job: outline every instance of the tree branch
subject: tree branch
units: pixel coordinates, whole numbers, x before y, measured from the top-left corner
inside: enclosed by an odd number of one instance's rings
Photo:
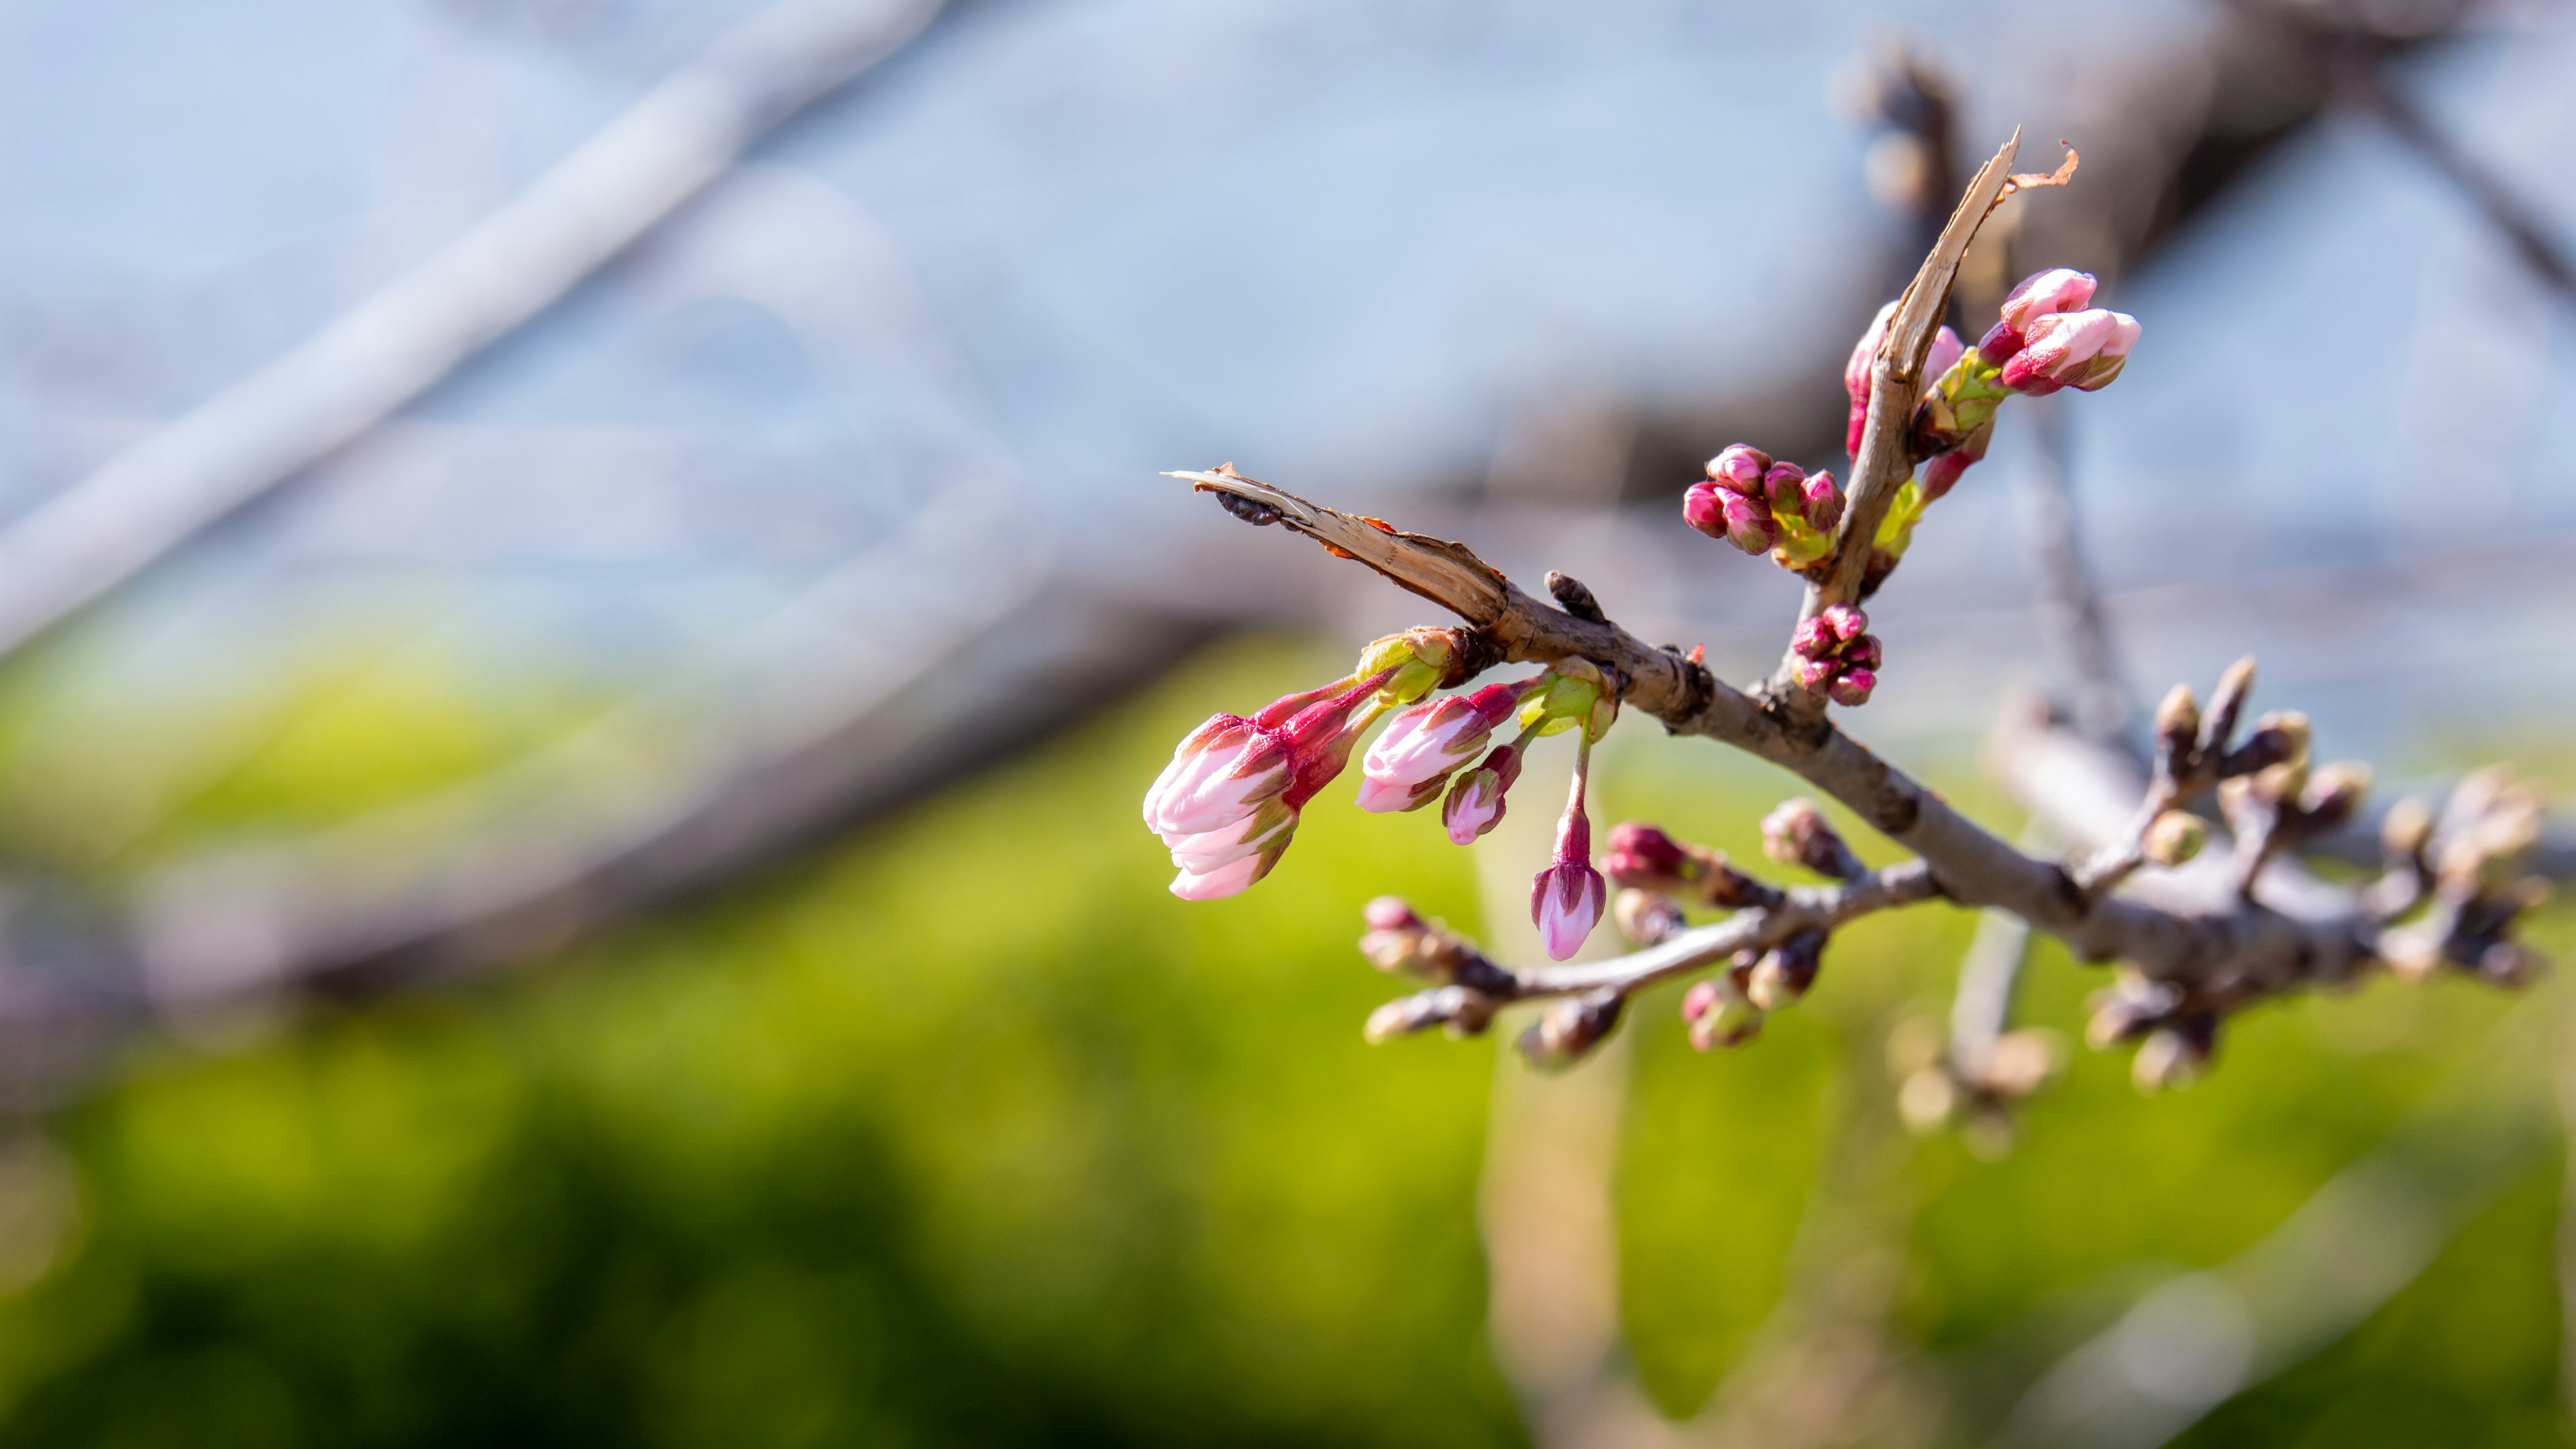
[[[1967,906],[2004,908],[2063,940],[2084,960],[2126,959],[2155,980],[2256,992],[2348,979],[2369,960],[2378,925],[2346,901],[2324,911],[2306,897],[2277,904],[2227,891],[2165,892],[2161,903],[2116,896],[2089,898],[2056,862],[2033,858],[1958,813],[1942,797],[1823,718],[1796,720],[1719,681],[1700,664],[1644,643],[1616,625],[1585,620],[1537,602],[1461,545],[1415,535],[1319,505],[1226,470],[1184,475],[1197,486],[1262,511],[1460,615],[1492,651],[1487,663],[1585,658],[1614,670],[1625,686],[1624,704],[1660,719],[1670,733],[1710,737],[1789,770],[1840,801],[1891,840],[1922,857],[1928,890]],[[1668,944],[1599,968],[1607,982],[1626,972],[1658,979],[1687,967],[1660,968]]]

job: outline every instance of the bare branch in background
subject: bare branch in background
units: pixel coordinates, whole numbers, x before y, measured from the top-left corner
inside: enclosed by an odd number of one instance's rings
[[[706,56],[656,87],[517,198],[415,271],[374,294],[291,352],[108,460],[93,473],[0,533],[0,654],[7,653],[142,570],[192,536],[359,436],[559,300],[704,190],[770,129],[897,51],[938,13],[938,0],[786,0],[727,34]]]

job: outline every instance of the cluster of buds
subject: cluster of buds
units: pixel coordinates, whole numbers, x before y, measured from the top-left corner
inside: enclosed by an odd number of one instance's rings
[[[2042,396],[2066,388],[2095,391],[2117,378],[2141,333],[2136,318],[2089,306],[2097,284],[2090,274],[2058,267],[2029,276],[2002,302],[1997,322],[1972,349],[1944,327],[1928,353],[1924,374],[1930,380],[1910,422],[1913,456],[1926,460],[1920,476],[1901,487],[1872,540],[1871,574],[1881,577],[1902,558],[1924,510],[1953,488],[1965,471],[1988,452],[1996,409],[2010,395]],[[1874,361],[1896,304],[1882,310],[1851,354],[1844,377],[1851,402],[1846,447],[1857,457],[1866,416]]]
[[[1401,898],[1386,896],[1371,900],[1362,912],[1368,930],[1358,943],[1362,956],[1382,972],[1428,980],[1436,988],[1386,1004],[1371,1016],[1363,1032],[1373,1043],[1441,1024],[1456,1037],[1480,1034],[1509,994],[1510,977],[1467,941],[1438,922],[1422,918]]]
[[[2540,793],[2498,766],[2473,773],[2460,782],[2438,816],[2420,800],[2401,801],[2383,821],[2382,842],[2390,861],[2390,873],[2372,888],[2373,906],[2386,919],[2395,920],[2421,909],[2420,920],[2382,932],[2377,953],[2402,975],[2421,978],[2445,963],[2505,986],[2527,983],[2542,967],[2538,954],[2509,935],[2515,920],[2547,898],[2547,881],[2528,872],[2543,820]]]
[[[1811,692],[1825,694],[1836,703],[1854,707],[1866,702],[1874,691],[1877,671],[1884,661],[1879,639],[1867,631],[1867,615],[1855,606],[1837,603],[1798,623],[1792,639],[1798,685]]]
[[[2085,1036],[2096,1050],[2133,1040],[2139,1044],[2132,1061],[2132,1083],[2143,1093],[2188,1086],[2200,1076],[2214,1055],[2220,1017],[2235,1001],[2225,992],[2189,990],[2176,983],[2152,980],[2135,971],[2123,969],[2110,987],[2094,994]]]
[[[1441,817],[1451,840],[1464,846],[1492,830],[1504,816],[1508,792],[1520,775],[1529,745],[1538,738],[1580,729],[1579,756],[1608,730],[1617,713],[1616,694],[1599,668],[1580,658],[1560,660],[1539,676],[1510,687],[1520,731],[1512,741],[1494,748],[1474,769],[1458,774],[1449,788]]]
[[[1701,533],[1727,542],[1751,556],[1770,552],[1785,568],[1803,568],[1826,556],[1831,551],[1831,536],[1844,511],[1844,495],[1829,472],[1806,473],[1791,461],[1777,460],[1745,443],[1729,445],[1705,465],[1706,478],[1693,483],[1684,496],[1684,521]]]
[[[1417,700],[1462,669],[1468,641],[1455,629],[1419,629],[1377,640],[1364,650],[1354,673],[1321,688],[1285,696],[1247,717],[1218,713],[1185,737],[1143,801],[1143,818],[1168,847],[1178,872],[1170,890],[1184,899],[1205,900],[1237,895],[1271,871],[1289,844],[1304,805],[1342,771],[1359,736],[1382,711]]]
[[[1828,934],[1820,928],[1797,930],[1769,950],[1738,952],[1726,969],[1693,984],[1685,993],[1679,1008],[1692,1046],[1701,1051],[1741,1045],[1755,1038],[1771,1013],[1787,1008],[1803,998],[1818,977]]]

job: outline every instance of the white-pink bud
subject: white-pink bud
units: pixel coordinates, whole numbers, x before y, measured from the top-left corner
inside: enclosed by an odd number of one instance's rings
[[[1531,904],[1532,917],[1540,933],[1543,948],[1552,960],[1565,961],[1578,951],[1602,916],[1607,894],[1604,878],[1587,862],[1567,859],[1542,870],[1534,877]]]
[[[2119,374],[2142,329],[2135,318],[2104,308],[2041,317],[2024,335],[2024,348],[2004,364],[1999,380],[2004,387],[2037,397],[2070,386],[2089,391],[2104,387]]]
[[[1143,814],[1146,825],[1164,835],[1196,835],[1242,819],[1260,802],[1283,791],[1291,781],[1289,751],[1277,737],[1236,716],[1222,714],[1211,718],[1183,739],[1170,762],[1144,798]]]
[[[1414,705],[1398,712],[1363,757],[1359,803],[1363,809],[1382,813],[1416,808],[1437,797],[1445,778],[1483,746],[1496,721],[1466,696],[1452,695]]]
[[[2052,268],[2031,275],[2014,288],[1999,308],[2001,324],[2027,337],[2034,326],[2045,316],[2086,309],[2098,285],[2093,275],[2067,268]]]

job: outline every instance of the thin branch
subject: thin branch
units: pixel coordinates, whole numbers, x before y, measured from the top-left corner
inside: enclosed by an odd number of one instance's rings
[[[378,291],[293,350],[122,452],[0,534],[0,654],[6,654],[147,567],[195,534],[353,440],[562,298],[715,181],[764,133],[898,50],[936,15],[940,0],[787,0],[732,31],[702,58],[652,90],[525,192],[416,270]]]
[[[1358,559],[1466,619],[1494,650],[1493,662],[1586,658],[1615,669],[1626,682],[1625,705],[1658,718],[1671,733],[1712,737],[1798,774],[1848,807],[1893,841],[1923,858],[1939,893],[1967,906],[2004,908],[2061,938],[2084,960],[2126,959],[2153,978],[2200,983],[2224,976],[2251,989],[2274,990],[2299,982],[2345,980],[2368,960],[2376,925],[2351,908],[2292,913],[2257,900],[2229,900],[2223,892],[2162,906],[2122,897],[2088,898],[2057,863],[2030,857],[1959,813],[1942,797],[1823,719],[1789,720],[1680,655],[1648,645],[1616,626],[1583,620],[1536,602],[1460,545],[1420,538],[1315,505],[1266,484],[1219,472],[1190,475],[1198,486],[1277,513],[1280,520]]]

